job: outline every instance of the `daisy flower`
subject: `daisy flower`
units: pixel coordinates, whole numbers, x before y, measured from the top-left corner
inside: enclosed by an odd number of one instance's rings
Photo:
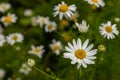
[[[4,13],[5,12],[12,7],[11,6],[9,3],[1,3],[0,6],[0,12]]]
[[[23,41],[23,35],[20,33],[11,33],[13,34],[9,34],[7,37],[7,42],[11,45],[15,44],[16,42],[20,42],[19,43]]]
[[[56,16],[59,14],[59,19],[61,20],[63,17],[64,15],[66,19],[67,17],[67,19],[71,17],[71,16],[75,14],[73,14],[76,10],[76,6],[74,4],[69,6],[63,1],[62,0],[61,4],[58,4],[58,5],[54,7],[54,11],[56,12],[53,13],[55,17]]]
[[[3,46],[3,45],[6,41],[4,35],[0,34],[0,47]]]
[[[2,79],[5,75],[5,71],[6,70],[0,69],[0,80],[2,80]]]
[[[78,63],[77,68],[78,69],[79,69],[81,65],[85,68],[87,67],[87,64],[95,64],[95,62],[93,60],[97,58],[94,56],[97,52],[97,49],[93,49],[92,51],[93,45],[94,44],[91,44],[88,46],[89,39],[86,40],[83,44],[83,46],[81,41],[80,37],[76,42],[73,38],[73,44],[72,44],[68,42],[68,46],[65,47],[65,50],[68,51],[64,53],[64,58],[70,58],[72,60],[71,63],[72,64]]]
[[[32,54],[38,56],[40,58],[42,58],[43,53],[45,52],[44,47],[43,45],[38,46],[36,47],[33,45],[31,45],[31,49],[33,49],[27,52],[30,54]]]
[[[60,53],[61,48],[62,50],[62,45],[60,41],[56,41],[54,38],[52,41],[52,44],[50,44],[50,47],[53,52],[57,55],[61,54]]]
[[[20,73],[24,73],[26,76],[31,70],[31,68],[26,64],[28,63],[23,63],[20,69],[19,70]]]
[[[37,22],[40,27],[42,27],[47,24],[49,23],[49,17],[38,16],[37,18]]]
[[[55,30],[56,30],[57,24],[53,21],[54,22],[49,22],[45,27],[45,31],[47,32],[51,32]]]
[[[28,17],[32,16],[33,12],[31,9],[26,9],[23,14],[24,14],[24,16]]]
[[[99,27],[101,35],[105,37],[103,38],[107,37],[107,39],[112,39],[116,37],[114,36],[119,34],[119,33],[116,27],[116,24],[111,25],[113,24],[109,21],[106,23],[102,23],[100,27]]]
[[[82,23],[80,24],[76,22],[76,26],[78,27],[79,32],[84,33],[86,33],[88,31],[89,25],[88,26],[85,20],[82,20]]]
[[[96,5],[94,6],[101,7],[99,6],[104,7],[105,5],[105,4],[103,0],[84,0],[86,1],[91,5]]]
[[[16,15],[14,14],[8,13],[7,15],[2,17],[1,19],[1,23],[2,21],[6,27],[7,26],[12,23],[15,23],[17,19]]]

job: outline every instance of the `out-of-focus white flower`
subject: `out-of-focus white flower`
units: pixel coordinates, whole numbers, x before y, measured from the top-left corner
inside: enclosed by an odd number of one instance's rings
[[[49,17],[38,16],[37,18],[37,22],[40,27],[44,27],[43,26],[48,24],[50,21],[49,22]]]
[[[28,63],[23,63],[20,69],[19,70],[20,73],[24,73],[26,76],[31,70],[31,68],[26,64]]]
[[[73,14],[76,10],[76,6],[74,4],[69,6],[63,1],[62,0],[61,4],[58,4],[58,5],[54,7],[54,11],[56,12],[53,13],[55,17],[56,16],[59,15],[59,18],[61,21],[64,15],[66,19],[67,17],[67,19],[71,17],[71,16],[75,14]]]
[[[57,24],[53,21],[54,22],[49,22],[45,27],[45,31],[47,32],[51,32],[55,30],[56,30]]]
[[[44,46],[42,45],[36,47],[33,45],[31,45],[31,49],[33,50],[29,50],[28,53],[38,56],[40,58],[42,58],[42,56],[45,50],[44,51]]]
[[[70,17],[70,21],[71,20],[76,22],[78,17],[79,17],[79,13],[77,11]]]
[[[95,64],[95,62],[93,60],[97,58],[94,56],[97,52],[97,49],[93,49],[92,51],[93,45],[94,44],[90,44],[88,47],[89,39],[87,39],[82,45],[82,42],[80,38],[76,41],[73,39],[73,44],[72,44],[68,42],[68,46],[65,47],[65,50],[68,51],[64,53],[64,58],[70,58],[72,60],[71,63],[72,64],[78,63],[77,69],[79,69],[81,65],[85,68],[87,67],[87,64]]]
[[[114,20],[114,21],[118,23],[119,21],[120,23],[120,18],[119,17],[115,17]]]
[[[31,18],[31,22],[33,26],[37,26],[38,22],[36,21],[38,20],[36,16],[35,16]]]
[[[114,36],[119,34],[119,32],[116,27],[116,24],[113,24],[113,26],[109,20],[107,23],[102,23],[100,27],[99,26],[100,32],[100,34],[103,36],[108,38],[106,39],[111,39],[115,38],[116,37]]]
[[[2,21],[6,27],[7,26],[12,23],[15,23],[17,19],[16,15],[14,14],[8,13],[7,15],[2,17],[1,19],[1,23]]]
[[[0,12],[4,13],[5,12],[12,7],[11,6],[9,3],[1,3],[0,6]]]
[[[6,42],[5,38],[3,34],[0,34],[0,47],[4,45],[3,44]]]
[[[26,9],[24,12],[24,16],[29,17],[33,15],[33,11],[30,9]]]
[[[78,27],[79,32],[84,33],[86,33],[88,31],[89,25],[88,26],[85,20],[82,20],[82,23],[80,24],[76,22],[76,26]]]
[[[94,5],[98,7],[101,7],[99,6],[104,7],[105,5],[105,4],[103,0],[83,0],[86,1],[91,5]]]
[[[5,75],[6,72],[4,71],[6,70],[0,69],[0,80],[2,80],[2,79]]]
[[[12,33],[13,34],[9,34],[7,37],[7,42],[11,45],[15,44],[17,42],[22,42],[23,40],[23,35],[20,33]]]
[[[28,59],[28,64],[31,68],[32,67],[35,65],[35,60],[33,59]]]
[[[62,50],[62,45],[60,41],[56,41],[54,38],[52,41],[52,44],[50,44],[50,47],[53,52],[57,55],[61,54],[60,53],[61,48]]]

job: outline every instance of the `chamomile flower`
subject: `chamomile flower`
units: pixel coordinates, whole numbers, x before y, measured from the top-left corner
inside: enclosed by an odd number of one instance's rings
[[[0,80],[2,80],[2,79],[5,75],[6,72],[4,71],[6,70],[0,69]]]
[[[59,19],[61,20],[63,17],[64,15],[66,19],[67,17],[67,19],[71,17],[71,16],[75,14],[73,14],[76,10],[76,6],[74,4],[69,6],[63,1],[62,0],[61,4],[58,4],[58,5],[54,7],[54,11],[56,12],[53,13],[55,17],[56,16],[59,14]]]
[[[82,20],[82,23],[80,24],[76,22],[76,26],[78,27],[79,32],[84,33],[86,33],[88,31],[89,25],[88,26],[85,20]]]
[[[28,63],[23,63],[20,69],[19,70],[20,73],[24,73],[26,76],[31,70],[31,68],[26,64]]]
[[[23,14],[24,14],[24,16],[28,17],[32,16],[33,12],[31,9],[26,9]]]
[[[56,41],[54,38],[52,41],[52,44],[50,44],[50,47],[53,52],[57,55],[61,54],[60,53],[61,48],[62,50],[62,45],[60,41]]]
[[[119,34],[119,33],[116,27],[116,24],[111,25],[113,24],[109,21],[106,23],[102,23],[100,27],[99,26],[100,32],[100,33],[103,37],[104,35],[104,38],[107,37],[107,39],[112,39],[116,37],[114,36]]]
[[[7,26],[12,23],[15,23],[17,19],[16,15],[14,14],[8,13],[7,15],[2,17],[1,19],[1,23],[2,21],[6,27]]]
[[[13,34],[9,34],[7,37],[7,42],[11,45],[15,44],[16,42],[20,42],[19,43],[23,41],[23,35],[20,33],[11,33]]]
[[[93,49],[92,51],[93,45],[94,44],[91,44],[88,46],[89,39],[88,39],[82,44],[80,37],[76,42],[73,38],[73,44],[72,44],[68,42],[68,46],[65,47],[66,52],[64,54],[64,58],[70,58],[72,60],[71,63],[72,64],[78,63],[77,68],[78,69],[79,69],[81,65],[85,68],[87,67],[87,64],[95,64],[95,62],[93,60],[97,58],[94,56],[97,52],[97,49]]]
[[[0,12],[4,13],[5,12],[12,7],[11,6],[9,3],[1,3],[0,6]]]
[[[38,56],[40,58],[42,58],[43,53],[45,52],[44,47],[43,45],[38,46],[36,47],[33,45],[31,45],[31,49],[33,49],[27,52],[30,54],[32,54]]]
[[[91,5],[96,5],[94,6],[101,7],[99,6],[104,7],[105,5],[105,4],[103,0],[84,0],[86,1]]]
[[[3,45],[6,41],[4,35],[0,34],[0,47],[3,46]]]
[[[51,32],[55,30],[56,30],[57,24],[53,21],[54,22],[49,22],[45,27],[45,31],[47,32]]]
[[[38,16],[37,18],[37,22],[40,27],[42,27],[47,24],[49,23],[49,17]]]

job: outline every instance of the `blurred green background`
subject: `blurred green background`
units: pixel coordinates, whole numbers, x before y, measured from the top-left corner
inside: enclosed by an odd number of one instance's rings
[[[59,24],[60,22],[58,16],[57,17],[53,17],[53,10],[54,6],[61,2],[62,0],[0,0],[0,3],[4,2],[9,3],[12,5],[11,9],[5,13],[4,14],[0,13],[0,17],[4,16],[3,15],[7,14],[7,12],[14,13],[17,15],[18,19],[16,23],[11,25],[10,26],[6,28],[4,26],[4,33],[3,33],[5,36],[11,33],[15,32],[19,32],[23,34],[24,36],[24,40],[22,43],[18,43],[12,46],[6,44],[2,47],[0,47],[0,68],[3,68],[6,72],[6,74],[3,80],[7,80],[8,78],[12,78],[12,80],[14,80],[18,77],[21,77],[21,80],[51,80],[34,69],[26,76],[24,74],[20,73],[19,72],[20,66],[21,68],[22,63],[27,62],[27,58],[31,58],[35,59],[37,67],[42,70],[49,74],[53,73],[57,76],[61,78],[61,80],[79,80],[78,77],[80,76],[76,67],[78,65],[73,65],[71,64],[69,59],[64,59],[63,56],[64,50],[63,53],[62,51],[60,56],[56,56],[56,55],[52,53],[48,45],[51,43],[52,39],[56,39],[62,41],[63,47],[68,44],[67,43],[62,36],[60,36],[64,33],[68,33],[69,36],[76,39],[80,37],[83,41],[87,39],[88,38],[90,39],[90,43],[95,43],[95,47],[96,49],[98,45],[102,44],[106,46],[106,50],[107,51],[103,52],[98,51],[97,57],[95,65],[88,65],[88,68],[84,69],[83,67],[82,70],[82,76],[80,80],[119,80],[120,78],[120,51],[119,47],[120,43],[120,35],[118,35],[115,39],[111,40],[108,40],[99,34],[99,27],[101,23],[105,23],[108,21],[112,21],[113,24],[117,24],[117,27],[120,32],[120,22],[116,23],[114,20],[115,17],[120,17],[120,0],[104,0],[105,4],[105,7],[96,9],[93,9],[92,6],[83,0],[64,0],[67,4],[74,4],[77,6],[77,10],[80,16],[78,18],[78,22],[81,22],[84,18],[90,26],[88,32],[85,34],[78,34],[78,30],[73,28],[73,30],[64,30],[59,29],[57,30],[61,35],[59,35],[54,32],[50,33],[46,33],[43,29],[38,26],[34,28],[31,24],[30,17],[29,18],[24,16],[23,13],[25,9],[32,9],[33,11],[33,16],[38,16],[36,15],[45,16],[49,16],[51,20],[55,21]],[[28,54],[28,50],[30,50],[30,48],[31,44],[40,45],[44,45],[45,47],[46,52],[44,54],[42,60],[37,57],[33,55]],[[67,26],[68,29],[72,27],[74,23],[70,22],[72,25]],[[17,47],[20,47],[20,50],[16,50]],[[60,27],[59,25],[58,28]]]

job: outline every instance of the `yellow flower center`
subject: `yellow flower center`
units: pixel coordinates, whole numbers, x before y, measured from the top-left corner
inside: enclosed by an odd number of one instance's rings
[[[93,1],[91,2],[98,3],[98,0],[91,0]]]
[[[11,21],[11,17],[10,16],[6,16],[5,18],[5,22],[6,22],[10,23]]]
[[[111,26],[106,26],[105,29],[108,33],[112,32],[113,30]]]
[[[59,11],[64,12],[68,11],[68,6],[65,4],[64,4],[60,6]]]
[[[50,31],[53,27],[53,25],[51,24],[50,25],[49,23],[48,28]]]
[[[25,66],[22,67],[23,70],[27,70],[27,67]]]
[[[16,41],[18,38],[17,34],[16,36],[15,34],[12,38],[12,40]]]
[[[44,24],[45,23],[45,19],[43,19],[40,21]]]
[[[5,5],[1,7],[3,8],[1,9],[6,10],[7,7]]]
[[[35,48],[34,52],[37,53],[41,52],[40,51],[40,49],[39,48]]]
[[[59,46],[55,44],[53,47],[53,51],[59,50],[60,47]]]
[[[68,21],[66,19],[62,19],[61,21],[61,25],[66,26],[68,25]]]
[[[80,59],[82,59],[86,57],[86,53],[85,50],[79,49],[75,51],[75,56]]]

